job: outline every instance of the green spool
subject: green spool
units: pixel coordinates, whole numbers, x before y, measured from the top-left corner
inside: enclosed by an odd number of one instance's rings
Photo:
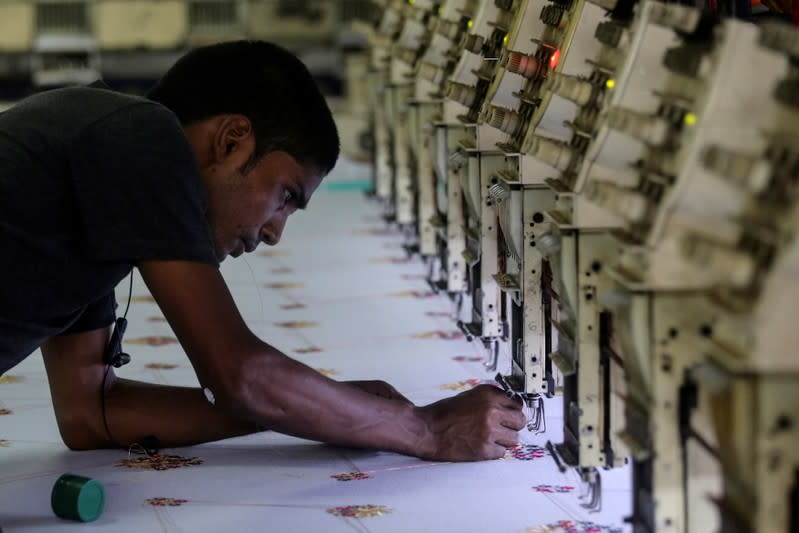
[[[91,522],[97,519],[103,512],[105,496],[104,487],[99,481],[70,473],[66,473],[59,477],[52,490],[51,503],[54,513],[61,518],[84,522]]]

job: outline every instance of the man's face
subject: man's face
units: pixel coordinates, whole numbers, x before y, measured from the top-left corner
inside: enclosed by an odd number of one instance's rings
[[[278,243],[289,215],[298,209],[303,209],[322,180],[322,173],[312,168],[302,166],[288,153],[279,151],[269,153],[260,159],[257,164],[243,173],[239,170],[228,171],[226,175],[218,175],[207,181],[209,198],[208,220],[212,230],[217,258],[221,261],[228,255],[235,257],[254,250],[261,241],[271,246]]]

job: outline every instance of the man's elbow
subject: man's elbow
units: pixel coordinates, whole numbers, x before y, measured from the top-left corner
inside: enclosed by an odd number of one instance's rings
[[[72,400],[67,402],[55,402],[55,411],[57,426],[63,442],[71,450],[90,450],[106,448],[110,445],[105,433],[101,408],[86,397],[85,401]]]
[[[58,420],[58,427],[63,442],[71,451],[83,451],[101,449],[108,447],[108,442],[99,436],[94,428],[89,424],[78,419],[70,420]]]

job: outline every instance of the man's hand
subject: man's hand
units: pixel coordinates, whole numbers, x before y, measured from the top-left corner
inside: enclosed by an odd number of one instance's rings
[[[370,381],[350,381],[342,382],[374,395],[393,400],[399,400],[412,405],[412,402],[399,392],[391,385],[383,381],[377,380]]]
[[[506,448],[518,445],[518,433],[526,424],[521,402],[517,399],[507,398],[503,391],[491,385],[481,385],[471,390],[417,409],[427,423],[429,442],[424,443],[418,455],[426,459],[460,461],[495,459],[503,457]]]

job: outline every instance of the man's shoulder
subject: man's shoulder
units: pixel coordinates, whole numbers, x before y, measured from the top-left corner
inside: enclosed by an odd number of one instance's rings
[[[11,109],[8,118],[13,118],[14,115],[25,116],[47,115],[51,124],[68,123],[79,129],[119,113],[152,116],[155,120],[159,116],[166,120],[174,120],[174,115],[162,105],[142,97],[116,92],[100,82],[87,86],[75,86],[50,90],[28,97]]]

